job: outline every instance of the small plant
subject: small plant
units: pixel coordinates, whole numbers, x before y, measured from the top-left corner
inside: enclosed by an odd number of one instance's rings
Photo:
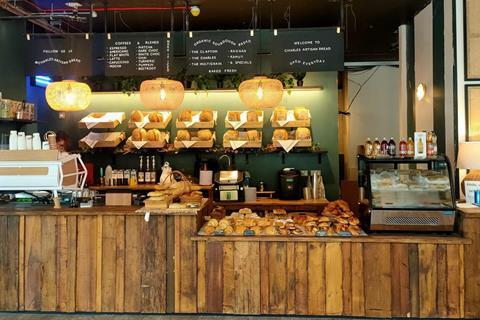
[[[244,76],[241,74],[234,74],[226,76],[226,77],[224,81],[225,85],[225,87],[232,88],[236,89],[237,90],[241,83],[244,79]]]
[[[206,76],[200,75],[198,75],[194,77],[192,82],[196,83],[195,84],[195,90],[208,90],[209,78]]]
[[[224,81],[226,80],[227,76],[224,74],[215,74],[213,77],[213,78],[216,82],[216,87],[220,89],[224,87]]]
[[[284,89],[290,89],[294,87],[294,79],[292,75],[293,74],[287,73],[274,73],[276,74],[272,74],[271,77],[272,78],[276,79],[282,82]]]
[[[137,79],[133,77],[128,77],[122,79],[120,84],[122,93],[126,94],[129,96],[133,93],[137,91],[138,91],[139,86],[138,79]]]
[[[305,78],[306,74],[306,72],[296,72],[292,73],[293,78],[297,81],[297,85],[298,87],[302,87],[303,85],[303,79]]]

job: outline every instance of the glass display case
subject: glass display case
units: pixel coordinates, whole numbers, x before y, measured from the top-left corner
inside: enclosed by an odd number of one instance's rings
[[[396,158],[383,158],[371,159],[358,155],[359,183],[361,199],[360,212],[365,226],[371,230],[434,231],[453,231],[456,214],[450,163],[447,157],[441,156],[426,159]]]

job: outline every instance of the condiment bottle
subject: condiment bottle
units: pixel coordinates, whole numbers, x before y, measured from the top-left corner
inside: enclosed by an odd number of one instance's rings
[[[364,147],[365,151],[365,156],[369,158],[372,157],[373,150],[373,146],[372,142],[370,138],[367,138],[367,140]]]
[[[404,138],[401,138],[401,140],[399,144],[399,154],[402,158],[407,156],[407,143]]]
[[[112,171],[113,171],[111,166],[109,165],[108,165],[105,170],[105,183],[108,187],[109,186],[113,185],[112,176]]]
[[[130,173],[130,178],[129,185],[132,187],[137,186],[137,171],[134,169],[132,169]]]
[[[373,143],[372,156],[374,158],[376,158],[380,153],[381,149],[381,145],[378,139],[378,137],[376,137]]]
[[[100,170],[99,179],[99,184],[100,186],[104,186],[105,184],[105,182],[103,169],[101,166]]]
[[[407,143],[407,157],[414,157],[414,151],[415,153],[414,143],[411,137],[409,137]]]
[[[396,145],[394,140],[393,137],[391,137],[388,144],[388,155],[392,157],[394,157],[396,154]]]
[[[380,154],[384,156],[388,155],[388,144],[389,146],[388,142],[385,137],[384,137],[381,143],[380,150]]]
[[[438,151],[437,138],[436,134],[433,132],[432,134],[433,156],[437,156],[438,155]]]

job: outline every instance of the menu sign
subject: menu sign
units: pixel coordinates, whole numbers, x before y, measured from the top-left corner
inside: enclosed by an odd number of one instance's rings
[[[320,71],[336,71],[343,70],[344,66],[344,48],[343,35],[336,32],[336,28],[321,28],[313,30],[278,30],[277,35],[274,35],[272,41],[272,72],[297,72]]]
[[[165,33],[136,33],[131,34],[112,34],[112,38],[106,40],[105,51],[105,74],[108,76],[128,76],[151,75],[160,75],[170,73],[171,63],[171,44]]]
[[[75,76],[87,76],[92,74],[92,59],[91,41],[79,36],[66,36],[61,38],[45,37],[39,38],[35,38],[27,42],[26,67],[28,75],[40,75],[45,74],[64,77]]]
[[[251,35],[249,30],[243,31],[234,31],[224,32],[226,31],[193,32],[192,38],[187,38],[187,74],[225,74],[242,73],[247,74],[256,72],[256,63],[257,45],[255,36]]]

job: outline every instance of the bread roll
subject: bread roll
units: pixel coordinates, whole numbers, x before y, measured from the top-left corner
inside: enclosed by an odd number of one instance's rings
[[[241,113],[239,112],[231,111],[229,112],[228,113],[228,121],[236,121],[236,122],[240,121],[241,115]]]
[[[214,219],[211,219],[207,222],[207,226],[217,227],[218,225],[218,220]]]
[[[148,115],[150,123],[151,122],[163,122],[163,114],[159,112],[153,112]]]
[[[146,141],[147,139],[147,132],[145,129],[141,128],[137,128],[132,131],[132,136],[131,134],[132,141]]]
[[[283,129],[275,129],[273,133],[273,137],[272,139],[273,141],[280,140],[288,140],[288,134],[287,130]]]
[[[147,140],[150,141],[160,141],[161,139],[161,132],[157,129],[152,129],[147,132]]]
[[[178,115],[178,121],[185,122],[191,122],[192,120],[192,111],[189,109],[183,109],[185,110],[180,111]]]
[[[239,132],[235,130],[228,130],[224,135],[224,140],[225,142],[234,141],[239,139]]]
[[[274,120],[277,121],[286,121],[287,119],[287,109],[283,107],[279,107],[274,110]]]
[[[250,122],[258,122],[259,120],[259,116],[257,112],[258,111],[248,111],[247,116],[247,121]]]
[[[311,138],[311,136],[310,129],[301,127],[299,128],[297,128],[295,134],[295,139],[298,140],[310,140]]]
[[[308,120],[309,118],[309,114],[308,109],[307,109],[303,107],[296,107],[294,110],[294,116],[296,120]]]
[[[199,120],[202,122],[206,122],[213,121],[213,111],[209,109],[202,110],[199,116]]]
[[[207,225],[204,229],[205,234],[208,235],[212,235],[210,234],[214,233],[215,229],[215,227],[209,226]]]
[[[239,210],[239,213],[244,214],[251,214],[252,212],[253,211],[249,208],[243,208]]]
[[[142,112],[138,110],[133,110],[131,114],[131,121],[134,122],[142,122],[144,118],[144,116]]]
[[[256,130],[249,130],[248,129],[247,134],[248,141],[259,141],[260,139],[260,133]]]
[[[186,141],[191,140],[191,138],[190,134],[188,130],[178,130],[177,133],[177,140],[180,141]]]
[[[211,131],[207,129],[203,129],[198,131],[198,136],[199,140],[204,141],[208,141],[212,139],[212,135],[213,135]]]

